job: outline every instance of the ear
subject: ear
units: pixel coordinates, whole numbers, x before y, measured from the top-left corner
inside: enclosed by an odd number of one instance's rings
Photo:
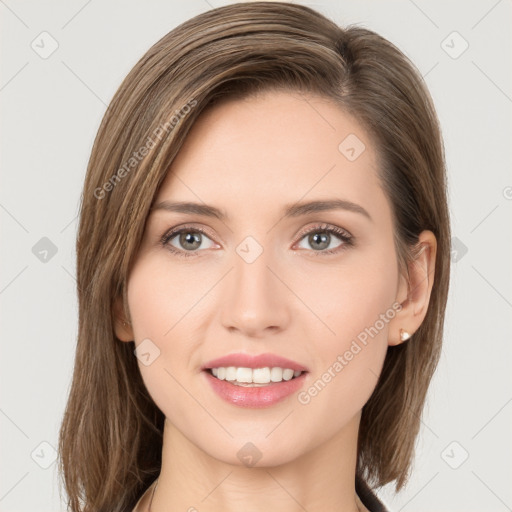
[[[400,303],[402,308],[390,323],[390,331],[388,339],[388,345],[392,346],[400,344],[410,338],[423,322],[427,312],[434,279],[437,244],[435,236],[430,230],[424,230],[419,236],[418,245],[415,259],[408,264],[409,277],[401,275],[396,301]],[[405,335],[403,340],[401,335],[402,330]]]
[[[129,318],[125,315],[122,297],[118,297],[115,301],[113,308],[114,316],[114,328],[116,336],[120,341],[129,342],[134,340],[133,330],[131,326]]]

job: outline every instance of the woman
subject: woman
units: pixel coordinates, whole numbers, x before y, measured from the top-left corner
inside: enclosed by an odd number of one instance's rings
[[[178,26],[153,46],[127,76],[109,106],[95,140],[84,185],[77,248],[79,335],[72,386],[60,434],[60,463],[71,511],[270,510],[386,511],[372,489],[394,481],[397,492],[407,483],[426,393],[440,354],[449,277],[450,233],[442,139],[432,102],[416,69],[395,46],[371,31],[356,27],[344,29],[308,7],[278,2],[239,3],[208,11]]]

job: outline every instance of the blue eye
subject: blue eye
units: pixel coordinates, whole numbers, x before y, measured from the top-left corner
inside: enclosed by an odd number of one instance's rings
[[[212,248],[210,247],[201,247],[203,244],[203,237],[209,239],[204,231],[199,228],[184,227],[178,230],[171,230],[171,232],[165,234],[162,238],[162,244],[168,247],[170,251],[180,256],[188,257],[191,256],[195,256],[198,249]],[[183,249],[177,248],[169,243],[176,238]]]
[[[308,244],[312,247],[315,254],[315,256],[324,255],[328,255],[337,253],[349,246],[353,245],[353,238],[349,233],[344,230],[333,226],[324,225],[320,226],[317,226],[303,234],[300,241],[306,239]],[[330,246],[333,240],[333,236],[341,242],[335,247]]]
[[[172,229],[163,235],[160,242],[172,253],[182,257],[198,256],[201,249],[208,249],[213,248],[215,244],[202,228],[186,226],[179,229]],[[340,228],[323,224],[324,225],[316,226],[306,232],[301,234],[299,242],[306,239],[312,250],[315,256],[328,255],[338,253],[348,247],[353,245],[353,237],[346,231]],[[332,248],[333,234],[341,243]],[[204,241],[209,241],[210,245],[204,246]],[[171,242],[176,239],[177,246]]]

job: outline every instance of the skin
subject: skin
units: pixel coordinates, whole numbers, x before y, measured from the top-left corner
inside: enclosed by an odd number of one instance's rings
[[[195,509],[203,512],[244,510],[294,512],[337,511],[356,512],[358,500],[355,491],[356,447],[361,411],[376,386],[388,346],[400,343],[399,328],[413,334],[425,317],[433,283],[436,241],[431,231],[424,231],[419,238],[425,249],[409,267],[410,282],[400,275],[394,246],[391,207],[377,179],[378,160],[372,141],[357,121],[327,99],[288,91],[271,91],[243,100],[229,100],[203,113],[192,128],[155,200],[192,201],[215,206],[226,211],[229,220],[158,210],[149,216],[142,245],[128,280],[129,320],[123,316],[120,302],[117,307],[116,335],[123,341],[135,341],[136,346],[149,337],[161,353],[148,367],[138,362],[146,387],[165,417],[162,470],[151,508],[152,512]],[[366,328],[373,325],[395,302],[403,307],[322,390],[305,405],[298,401],[297,393],[266,409],[242,408],[225,402],[212,391],[199,367],[208,361],[233,352],[276,353],[309,367],[303,390],[311,387]],[[305,200],[343,198],[362,206],[372,218],[341,209],[284,219],[283,206]],[[187,224],[208,231],[192,257],[175,256],[159,239],[171,228]],[[324,255],[304,232],[322,233],[319,225],[340,226],[354,237],[351,247],[332,234],[329,249],[339,249],[338,254]],[[349,134],[355,134],[367,147],[355,161],[349,161],[337,147]],[[235,249],[249,235],[264,249],[261,255],[249,265]],[[263,455],[254,467],[245,467],[236,454],[250,441]],[[178,235],[167,244],[187,253]],[[142,503],[146,511],[149,494]]]

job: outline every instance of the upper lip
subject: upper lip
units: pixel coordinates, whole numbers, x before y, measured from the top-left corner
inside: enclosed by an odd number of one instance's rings
[[[204,364],[201,368],[203,370],[221,367],[242,367],[254,369],[268,367],[278,367],[286,369],[291,369],[295,371],[308,371],[306,367],[296,362],[272,353],[267,353],[256,355],[252,355],[244,353],[234,353],[210,361]]]

